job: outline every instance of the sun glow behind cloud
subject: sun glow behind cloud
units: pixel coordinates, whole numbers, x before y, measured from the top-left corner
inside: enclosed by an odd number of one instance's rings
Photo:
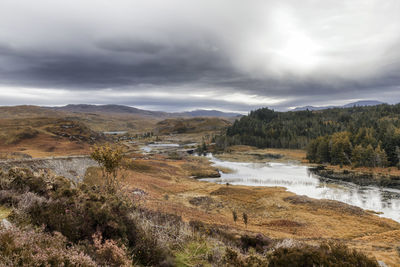
[[[274,11],[273,15],[271,16],[272,26],[278,37],[275,46],[269,47],[268,41],[264,44],[272,54],[274,63],[283,68],[295,72],[308,72],[314,69],[320,61],[318,55],[319,47],[313,39],[308,35],[304,29],[300,28],[299,24],[290,9],[281,7]]]

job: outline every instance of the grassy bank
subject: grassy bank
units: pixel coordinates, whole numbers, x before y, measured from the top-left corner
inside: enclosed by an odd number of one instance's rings
[[[222,160],[230,161],[245,162],[263,162],[270,161],[285,162],[290,161],[303,162],[303,163],[307,162],[305,158],[307,153],[303,150],[287,149],[259,149],[255,147],[249,146],[238,145],[229,147],[227,152],[215,154],[216,157]]]

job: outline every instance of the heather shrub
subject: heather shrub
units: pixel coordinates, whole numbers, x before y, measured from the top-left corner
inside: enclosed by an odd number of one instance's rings
[[[129,214],[132,210],[128,203],[114,195],[103,194],[95,189],[89,189],[86,191],[78,191],[70,197],[61,197],[49,199],[45,202],[31,207],[27,212],[30,215],[32,223],[36,225],[45,225],[48,231],[59,231],[73,242],[77,242],[81,240],[90,240],[93,234],[100,231],[105,239],[120,239],[130,242],[134,242],[137,234],[136,223],[130,218]]]
[[[10,182],[9,186],[13,189],[22,192],[30,191],[37,194],[42,195],[46,193],[47,185],[45,179],[41,176],[35,175],[28,169],[14,168],[16,169],[11,169],[8,173],[8,178]]]
[[[95,252],[94,251],[96,262],[102,265],[111,267],[116,266],[131,266],[131,261],[126,253],[126,249],[124,245],[119,246],[114,240],[103,240],[100,232],[93,234],[93,240]]]
[[[20,230],[19,228],[13,227],[6,229],[0,227],[0,261],[3,266],[83,266],[81,267],[97,266],[97,264],[87,255],[75,246],[68,245],[67,239],[59,233],[49,234],[40,231],[26,230]]]
[[[299,266],[305,267],[322,266],[352,267],[350,266],[369,267],[375,267],[379,266],[376,260],[368,258],[367,256],[355,250],[352,250],[343,244],[330,243],[326,243],[318,247],[306,245],[300,247],[284,248],[278,248],[271,254],[269,266],[272,267],[290,266],[294,267]]]
[[[7,174],[5,178],[11,181],[6,190],[0,190],[0,203],[16,207],[10,218],[15,221],[24,224],[30,223],[36,226],[44,226],[45,232],[59,232],[71,242],[75,244],[85,243],[87,248],[93,241],[92,236],[98,232],[102,235],[104,246],[100,250],[103,256],[108,253],[116,257],[113,261],[118,261],[121,251],[126,251],[136,261],[145,265],[159,265],[163,262],[169,262],[171,254],[163,239],[166,235],[160,235],[160,231],[155,231],[154,223],[146,225],[136,214],[141,213],[134,204],[131,199],[122,193],[105,191],[98,187],[83,184],[76,186],[66,179],[61,177],[53,177],[44,175],[38,176],[29,171],[17,169]],[[115,250],[118,245],[122,250]],[[126,249],[121,245],[125,245]]]

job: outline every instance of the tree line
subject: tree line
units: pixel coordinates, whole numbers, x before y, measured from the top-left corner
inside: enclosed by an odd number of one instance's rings
[[[383,104],[375,106],[365,107],[337,108],[315,111],[299,111],[279,112],[266,108],[255,110],[235,121],[233,125],[227,128],[226,134],[215,139],[218,148],[239,144],[256,146],[262,148],[277,148],[308,149],[307,157],[311,162],[338,164],[352,164],[358,166],[398,166],[400,154],[400,104],[394,105]]]

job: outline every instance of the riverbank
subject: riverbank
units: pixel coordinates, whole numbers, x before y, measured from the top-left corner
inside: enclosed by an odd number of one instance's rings
[[[337,168],[337,166],[328,166],[320,165],[309,169],[314,174],[331,179],[354,183],[363,186],[369,186],[373,185],[383,187],[398,189],[400,189],[400,175],[389,174],[391,172],[375,172],[371,169],[366,169],[362,170],[358,169],[342,168]]]

